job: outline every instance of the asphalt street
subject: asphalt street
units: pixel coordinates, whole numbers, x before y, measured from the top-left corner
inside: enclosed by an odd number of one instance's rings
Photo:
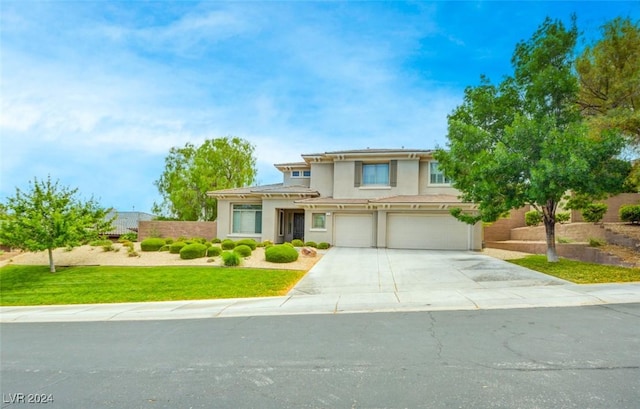
[[[581,307],[328,315],[313,315],[146,321],[1,324],[0,329],[3,408],[300,408],[637,408],[640,401],[640,303]],[[44,400],[48,403],[22,403],[26,400]]]

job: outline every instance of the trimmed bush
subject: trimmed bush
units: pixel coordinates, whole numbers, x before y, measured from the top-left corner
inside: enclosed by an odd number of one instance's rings
[[[236,245],[234,241],[229,239],[226,239],[221,242],[221,248],[224,250],[232,250],[235,246]]]
[[[525,224],[528,226],[538,226],[542,221],[542,216],[541,212],[534,210],[530,211],[525,213]]]
[[[204,244],[200,243],[193,243],[185,246],[181,248],[179,253],[181,259],[193,259],[205,257],[207,252],[207,248]]]
[[[222,240],[218,238],[214,238],[213,240],[212,238],[212,243],[217,244],[217,243],[221,243]]]
[[[221,255],[222,251],[222,249],[218,246],[212,246],[208,248],[207,252],[207,256],[210,257],[216,257]]]
[[[222,257],[223,263],[226,266],[237,266],[239,265],[241,261],[241,257],[236,253],[232,251],[226,251],[222,253]]]
[[[257,245],[257,242],[253,239],[242,239],[235,242],[236,246],[243,245],[249,246],[252,251],[256,249]]]
[[[304,245],[308,247],[318,248],[317,247],[317,243],[312,241],[309,241],[304,244]]]
[[[134,232],[128,232],[130,233],[125,233],[120,236],[118,241],[122,242],[123,241],[127,241],[136,242],[138,238],[138,234]]]
[[[143,251],[157,251],[165,245],[165,240],[161,238],[150,238],[143,240],[140,244],[142,252]]]
[[[266,261],[270,262],[279,263],[287,263],[292,262],[297,260],[299,255],[295,248],[290,245],[282,244],[284,245],[277,245],[271,246],[265,249],[265,257]]]
[[[598,238],[590,238],[589,241],[589,246],[594,247],[599,247],[607,244],[605,240]]]
[[[304,246],[304,242],[302,240],[298,239],[293,239],[291,243],[294,247],[302,247]]]
[[[607,205],[603,203],[591,203],[581,210],[581,215],[585,221],[595,223],[600,222],[606,213],[608,209]]]
[[[236,247],[232,250],[236,253],[242,257],[249,257],[252,253],[252,252],[251,248],[247,245],[242,244],[240,245],[236,245]]]
[[[170,244],[165,244],[165,245],[161,247],[158,251],[168,251],[166,252],[170,251],[170,246],[171,248]]]
[[[173,243],[170,246],[170,250],[169,250],[171,254],[179,254],[181,249],[188,244],[182,241],[178,241]]]
[[[175,240],[172,238],[169,238],[165,239],[166,244],[170,244],[169,245],[174,243]]]
[[[321,242],[319,243],[317,248],[323,250],[328,249],[330,248],[330,244],[326,242]]]
[[[207,240],[203,237],[194,237],[190,239],[191,242],[196,243],[205,244]]]
[[[257,244],[257,247],[267,247],[273,245],[273,242],[269,241],[270,240],[266,240],[262,242]]]
[[[555,218],[557,223],[563,224],[569,222],[571,216],[569,212],[557,212]]]
[[[628,222],[636,224],[640,222],[640,205],[625,205],[619,208],[619,216],[622,221]]]

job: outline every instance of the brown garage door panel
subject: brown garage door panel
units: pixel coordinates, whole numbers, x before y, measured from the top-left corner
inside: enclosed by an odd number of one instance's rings
[[[394,248],[450,250],[465,250],[469,249],[470,226],[448,215],[408,214],[398,214],[390,213],[387,220],[387,248]]]
[[[373,247],[373,216],[371,213],[361,214],[339,214],[334,213],[334,245],[341,247]]]

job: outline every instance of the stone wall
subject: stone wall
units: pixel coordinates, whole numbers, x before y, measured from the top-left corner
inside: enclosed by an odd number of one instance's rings
[[[556,243],[556,249],[558,256],[566,258],[580,261],[600,264],[628,266],[624,261],[617,257],[604,252],[597,248],[591,247],[585,244],[572,243],[564,244]],[[533,254],[546,254],[546,243],[542,242],[509,241],[495,242],[487,243],[487,247],[514,251],[518,251]]]
[[[210,240],[217,237],[217,222],[167,221],[139,221],[138,241],[141,241],[149,237],[154,237],[173,238],[184,237],[189,238],[202,237]]]
[[[530,210],[530,206],[525,206],[525,207],[511,211],[508,217],[499,220],[489,225],[484,227],[484,242],[495,241],[511,240],[510,234],[512,229],[525,226],[525,213]]]
[[[619,208],[624,205],[631,204],[640,204],[640,194],[636,193],[624,193],[602,201],[608,206],[608,210],[601,222],[610,223],[620,222],[619,215]],[[572,222],[583,222],[584,220],[578,210],[571,210],[571,218]]]

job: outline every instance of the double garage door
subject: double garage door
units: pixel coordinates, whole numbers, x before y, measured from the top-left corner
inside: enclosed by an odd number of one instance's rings
[[[427,214],[389,213],[387,216],[386,247],[400,249],[466,250],[470,248],[470,242],[471,227],[464,223],[460,222],[448,214]],[[373,213],[357,214],[344,214],[334,213],[334,245],[344,247],[375,247],[374,239],[377,235],[375,231],[376,226]],[[385,247],[381,242],[378,247]]]

